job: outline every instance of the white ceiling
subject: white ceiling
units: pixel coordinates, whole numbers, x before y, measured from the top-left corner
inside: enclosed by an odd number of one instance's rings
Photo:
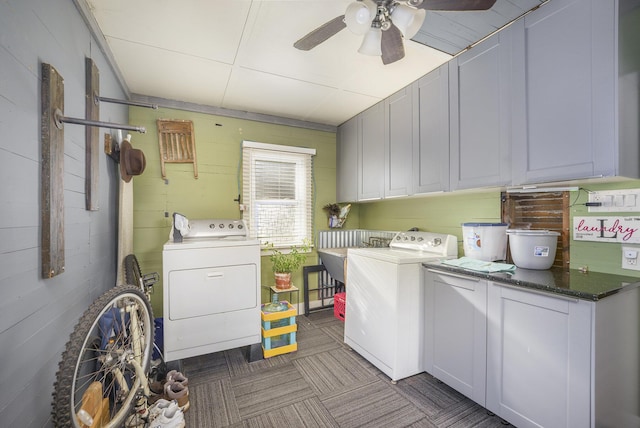
[[[275,116],[300,121],[336,126],[407,85],[450,59],[450,55],[410,40],[405,41],[406,58],[389,65],[383,65],[380,58],[357,53],[362,38],[346,29],[310,51],[299,51],[292,46],[295,41],[323,23],[344,13],[351,0],[87,0],[85,4],[104,39],[126,88],[134,96],[151,97],[214,107]],[[468,14],[486,14],[490,12],[462,12]],[[509,2],[530,0],[498,0]]]

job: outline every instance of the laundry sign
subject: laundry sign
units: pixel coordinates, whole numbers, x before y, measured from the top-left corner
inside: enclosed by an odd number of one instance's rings
[[[599,216],[595,217],[574,217],[573,222],[573,239],[581,241],[614,242],[631,243],[640,243],[640,217],[610,217]]]

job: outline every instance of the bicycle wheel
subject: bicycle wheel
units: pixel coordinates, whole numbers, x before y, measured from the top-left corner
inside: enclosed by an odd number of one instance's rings
[[[135,285],[139,286],[141,290],[145,291],[143,282],[142,277],[141,269],[136,256],[133,254],[128,254],[124,260],[125,280],[127,284]]]
[[[145,295],[136,287],[129,285],[122,285],[109,290],[97,299],[84,313],[73,331],[62,355],[54,386],[52,418],[55,427],[68,427],[81,428],[86,427],[78,416],[80,410],[92,405],[99,406],[106,427],[121,427],[134,405],[143,395],[142,387],[145,383],[149,368],[154,334],[154,324],[151,306]],[[99,381],[98,400],[90,403]],[[135,370],[137,365],[141,371]],[[140,374],[144,373],[144,380]]]

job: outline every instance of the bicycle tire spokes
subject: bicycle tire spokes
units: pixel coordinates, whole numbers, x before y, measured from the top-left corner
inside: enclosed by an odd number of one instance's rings
[[[60,365],[54,390],[53,417],[55,426],[70,426],[78,428],[87,425],[80,421],[79,414],[85,419],[96,416],[101,418],[101,426],[110,427],[121,426],[135,405],[139,404],[144,390],[148,389],[146,377],[149,369],[153,338],[153,317],[148,299],[139,289],[128,286],[120,286],[105,293],[87,310],[74,330],[68,343]]]

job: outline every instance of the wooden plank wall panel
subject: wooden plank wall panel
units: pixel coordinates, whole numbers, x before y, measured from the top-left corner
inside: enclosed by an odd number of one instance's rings
[[[99,157],[99,127],[87,126],[85,130],[85,166],[86,170],[85,181],[85,189],[86,209],[94,211],[99,209],[98,201]],[[99,103],[96,97],[99,96],[99,72],[92,58],[85,58],[86,100],[86,118],[90,120],[100,121]]]
[[[41,218],[42,236],[41,261],[43,278],[49,278],[61,274],[65,270],[64,249],[64,132],[62,127],[57,126],[54,117],[57,111],[62,115],[64,111],[64,82],[62,77],[50,64],[42,63],[42,82],[41,101],[42,105],[41,130],[41,148],[42,152],[41,173]]]
[[[510,228],[517,229],[540,229],[560,232],[556,254],[553,267],[569,269],[569,245],[570,239],[569,216],[569,192],[539,192],[535,193],[502,193],[502,221],[510,224]],[[509,252],[507,258],[511,261]]]

